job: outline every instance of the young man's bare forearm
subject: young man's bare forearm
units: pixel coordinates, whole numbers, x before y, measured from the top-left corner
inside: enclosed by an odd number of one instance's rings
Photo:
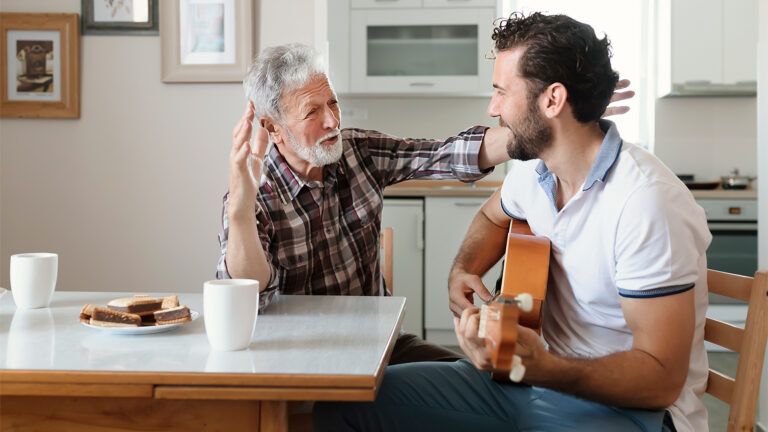
[[[650,354],[638,349],[634,349],[602,357],[590,359],[569,358],[552,355],[552,363],[541,376],[526,377],[525,381],[529,384],[544,387],[571,394],[593,401],[626,407],[646,409],[664,409],[672,405],[679,395],[685,380],[685,375],[674,376],[665,368],[663,364]]]
[[[234,278],[258,279],[260,291],[266,289],[271,276],[271,270],[258,235],[255,217],[251,220],[247,219],[230,219],[226,257],[225,257],[228,273]]]
[[[458,271],[479,275],[485,274],[500,258],[503,254],[506,242],[506,233],[508,229],[495,224],[480,210],[474,217],[452,266],[451,273]]]

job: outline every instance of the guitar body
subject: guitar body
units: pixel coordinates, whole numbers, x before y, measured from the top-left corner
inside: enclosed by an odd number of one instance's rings
[[[524,372],[520,359],[514,355],[518,332],[517,324],[534,329],[540,333],[541,329],[541,316],[546,294],[549,269],[550,241],[546,237],[533,235],[527,223],[521,221],[513,220],[508,234],[502,280],[501,292],[488,304],[483,306],[481,313],[480,336],[485,338],[485,344],[491,355],[491,360],[494,370],[494,379],[520,381]]]

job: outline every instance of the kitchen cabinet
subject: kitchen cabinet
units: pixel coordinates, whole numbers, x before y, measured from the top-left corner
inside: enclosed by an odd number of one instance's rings
[[[428,221],[425,227],[425,256],[424,267],[425,271],[424,318],[425,335],[426,339],[435,343],[447,345],[457,345],[453,328],[453,316],[449,309],[447,282],[450,269],[468,228],[481,205],[485,202],[484,198],[427,197],[425,201],[425,215]],[[501,270],[501,264],[497,263],[483,278],[483,283],[492,292]]]
[[[659,2],[657,38],[659,96],[671,95],[684,96],[734,96],[743,95],[752,96],[756,94],[757,46],[757,10],[758,0],[676,0]]]
[[[318,47],[327,55],[331,77],[338,93],[357,95],[406,95],[485,96],[490,94],[493,62],[486,57],[490,49],[489,41],[496,12],[496,1],[486,0],[401,0],[387,1],[365,0],[327,0],[320,3],[327,8],[327,21],[324,25],[326,36]]]
[[[392,199],[386,198],[384,204],[381,227],[393,227],[393,274],[394,296],[401,296],[406,298],[406,307],[403,327],[404,331],[418,335],[423,337],[423,292],[424,212],[422,199]]]

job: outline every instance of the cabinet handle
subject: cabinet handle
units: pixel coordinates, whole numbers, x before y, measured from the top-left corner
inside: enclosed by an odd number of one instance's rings
[[[454,202],[454,205],[460,207],[479,207],[484,203],[465,202]]]
[[[424,217],[423,213],[416,214],[416,246],[418,250],[424,250],[424,233],[423,229],[424,221]]]
[[[434,85],[434,83],[430,82],[414,82],[410,83],[410,86],[415,87],[433,87]]]

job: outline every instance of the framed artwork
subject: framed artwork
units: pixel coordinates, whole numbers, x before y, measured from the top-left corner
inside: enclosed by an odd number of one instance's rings
[[[0,117],[59,118],[79,118],[79,23],[78,14],[0,13]]]
[[[242,81],[249,63],[253,55],[252,2],[237,0],[165,0],[160,4],[161,14],[162,82],[238,82]]]
[[[159,0],[81,0],[82,22],[82,34],[87,35],[91,34],[114,35],[158,35],[158,6]]]

